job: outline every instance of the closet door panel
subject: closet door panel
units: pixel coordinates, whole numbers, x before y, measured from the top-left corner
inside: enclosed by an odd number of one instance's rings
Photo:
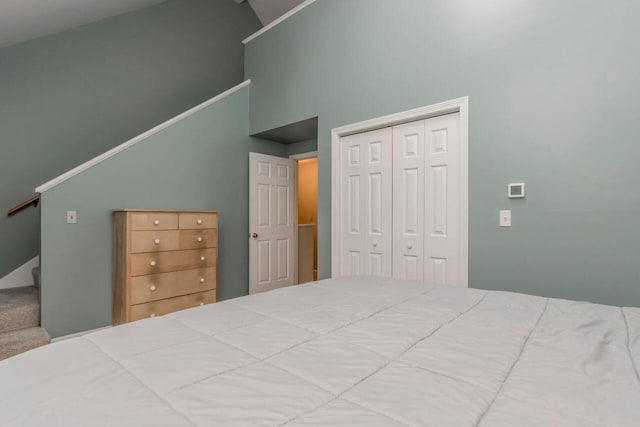
[[[393,240],[393,277],[415,280],[424,280],[424,207],[425,131],[425,120],[397,126],[393,128],[393,192],[394,196],[393,207],[394,211]]]
[[[386,128],[362,134],[363,144],[366,148],[367,158],[366,172],[367,176],[367,196],[365,202],[365,219],[367,226],[366,246],[367,258],[366,275],[392,277],[392,245],[393,239],[392,232],[393,217],[392,194],[393,189],[392,182],[393,155],[392,144],[392,128]]]
[[[425,125],[426,137],[425,190],[425,280],[431,282],[439,284],[456,285],[460,283],[459,271],[460,267],[459,250],[461,225],[460,210],[460,186],[460,145],[459,112],[426,120]]]
[[[341,276],[364,275],[391,276],[392,270],[392,138],[391,128],[376,131],[344,137],[341,141],[341,180],[342,194],[341,231],[342,235],[341,250]]]
[[[365,164],[362,160],[362,135],[353,135],[342,139],[341,143],[342,173],[342,186],[341,203],[343,207],[341,214],[342,243],[341,248],[341,276],[355,276],[363,274],[364,268],[365,235],[364,228],[365,224],[363,216],[364,208],[364,188],[363,177],[365,169]]]

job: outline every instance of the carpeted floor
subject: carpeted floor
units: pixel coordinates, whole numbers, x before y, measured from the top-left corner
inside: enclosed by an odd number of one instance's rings
[[[22,353],[29,350],[50,343],[50,338],[47,332],[43,329],[39,327],[34,327],[0,334],[0,360]]]
[[[42,345],[49,343],[50,338],[47,332],[40,327],[40,308],[38,291],[34,286],[0,290],[0,360]]]

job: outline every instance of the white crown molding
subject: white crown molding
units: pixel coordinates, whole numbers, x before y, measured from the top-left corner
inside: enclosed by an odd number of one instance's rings
[[[280,17],[276,19],[258,31],[248,37],[241,42],[246,45],[253,40],[289,18],[303,9],[315,2],[317,0],[307,0],[302,3]]]
[[[252,80],[247,80],[242,83],[204,102],[169,120],[136,137],[104,153],[36,188],[34,192],[42,193],[83,172],[127,149],[145,140],[151,136],[158,133],[211,105],[229,96],[250,84]]]

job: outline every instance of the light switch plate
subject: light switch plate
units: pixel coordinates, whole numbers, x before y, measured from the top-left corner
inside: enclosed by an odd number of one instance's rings
[[[512,226],[511,217],[511,211],[509,210],[501,210],[499,216],[500,214],[500,227],[510,227]]]
[[[67,211],[67,223],[70,224],[76,224],[77,222],[77,212],[75,211]]]

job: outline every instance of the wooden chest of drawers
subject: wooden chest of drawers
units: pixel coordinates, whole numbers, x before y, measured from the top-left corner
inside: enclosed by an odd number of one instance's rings
[[[119,324],[161,315],[184,309],[215,302],[217,298],[217,261],[218,219],[216,211],[124,210],[114,212],[114,225],[115,235],[113,324]]]

